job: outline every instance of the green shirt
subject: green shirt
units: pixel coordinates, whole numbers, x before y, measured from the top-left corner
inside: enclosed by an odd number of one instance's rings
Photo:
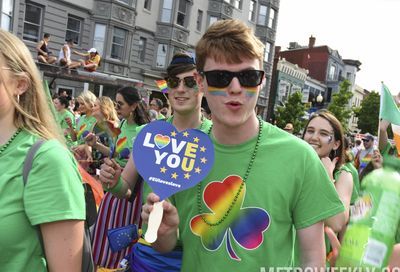
[[[30,148],[38,138],[23,130],[0,156],[0,237],[0,266],[2,271],[47,271],[43,253],[35,226],[45,223],[72,219],[85,220],[85,208],[84,193],[76,163],[70,152],[57,141],[53,140],[46,141],[36,153],[26,186],[24,187],[22,176],[23,170],[23,163]]]
[[[56,115],[57,122],[60,126],[64,135],[65,138],[68,145],[69,146],[71,146],[73,142],[71,138],[71,136],[68,130],[69,128],[68,124],[66,121],[67,118],[70,118],[72,125],[72,127],[75,131],[76,127],[76,122],[75,117],[73,113],[66,109],[61,112],[57,112],[57,117]]]
[[[92,132],[97,121],[95,117],[83,115],[79,119],[77,127],[78,131],[77,132],[77,143],[80,144],[84,144],[85,142],[84,138],[86,137],[88,133]]]
[[[242,144],[230,146],[218,144],[213,138],[215,149],[215,163],[207,178],[200,183],[201,189],[197,186],[178,193],[171,197],[171,201],[177,208],[180,220],[179,229],[180,238],[183,244],[183,256],[182,271],[259,271],[263,267],[288,267],[293,265],[292,257],[294,240],[292,230],[293,226],[298,230],[308,227],[334,215],[344,211],[344,207],[317,154],[307,143],[265,122],[256,157],[240,194],[238,192],[242,180],[252,156],[257,141],[256,137]],[[221,224],[211,227],[200,218],[199,200],[203,216],[210,222],[216,222],[225,217]]]
[[[123,122],[121,126],[121,132],[118,136],[116,143],[116,151],[117,155],[116,160],[119,165],[123,167],[125,166],[128,160],[133,147],[133,142],[137,134],[137,128],[139,127],[136,123],[130,124],[125,120]]]

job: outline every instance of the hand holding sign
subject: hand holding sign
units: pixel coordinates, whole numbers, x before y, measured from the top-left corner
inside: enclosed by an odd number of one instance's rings
[[[163,200],[180,191],[188,189],[194,186],[207,176],[213,165],[214,161],[214,151],[212,142],[208,135],[196,129],[191,129],[180,132],[170,123],[163,121],[154,121],[145,126],[137,136],[134,143],[133,150],[133,156],[137,170],[157,195]],[[162,216],[162,205],[155,205],[152,212],[157,213],[157,216],[150,216],[149,225],[149,230],[157,231],[157,229],[150,226],[160,224],[155,222],[151,222],[153,217],[161,220]],[[157,238],[156,234],[152,234],[152,240]],[[159,214],[158,209],[161,209],[161,214]]]

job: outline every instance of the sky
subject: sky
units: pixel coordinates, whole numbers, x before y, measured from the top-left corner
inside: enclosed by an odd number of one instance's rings
[[[358,60],[362,63],[356,77],[356,84],[367,90],[381,91],[382,80],[393,94],[397,94],[400,90],[400,0],[280,0],[276,39],[275,46],[281,46],[282,50],[286,50],[290,42],[297,42],[302,46],[308,45],[308,40],[311,35],[317,38],[315,46],[328,45],[332,50],[337,50],[343,59],[351,59]]]

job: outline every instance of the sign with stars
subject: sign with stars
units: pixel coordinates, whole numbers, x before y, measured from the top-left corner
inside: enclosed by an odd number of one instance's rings
[[[164,121],[153,121],[144,127],[136,137],[133,147],[133,157],[137,170],[144,179],[158,196],[162,200],[178,192],[192,187],[205,178],[213,166],[214,160],[214,150],[212,142],[208,135],[197,129],[191,129],[179,132],[172,124]]]

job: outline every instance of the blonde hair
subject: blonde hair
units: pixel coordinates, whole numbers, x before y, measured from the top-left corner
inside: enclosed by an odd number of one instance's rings
[[[33,134],[35,134],[44,139],[58,139],[61,143],[65,142],[63,137],[50,108],[39,72],[33,60],[31,53],[22,41],[11,33],[0,29],[0,58],[4,60],[4,64],[16,80],[25,79],[27,87],[25,92],[21,94],[18,98],[13,95],[13,90],[4,86],[8,96],[15,107],[14,118],[14,123],[16,127],[25,129]],[[4,79],[4,74],[0,71],[0,77]]]
[[[87,109],[89,109],[91,112],[93,107],[95,102],[96,102],[97,98],[91,91],[85,91],[83,92],[76,98],[83,101]]]
[[[260,62],[260,68],[262,68],[264,52],[264,44],[254,35],[253,30],[240,20],[232,19],[221,20],[214,23],[209,27],[197,44],[196,49],[196,66],[198,71],[203,71],[206,59],[207,58],[211,58],[218,62],[225,62],[229,64],[236,64],[241,62],[245,59],[252,59],[257,58]]]
[[[105,119],[106,120],[114,122],[118,122],[119,121],[118,118],[117,113],[115,109],[114,103],[110,98],[106,96],[101,96],[103,97],[98,98],[100,109],[101,112]]]

